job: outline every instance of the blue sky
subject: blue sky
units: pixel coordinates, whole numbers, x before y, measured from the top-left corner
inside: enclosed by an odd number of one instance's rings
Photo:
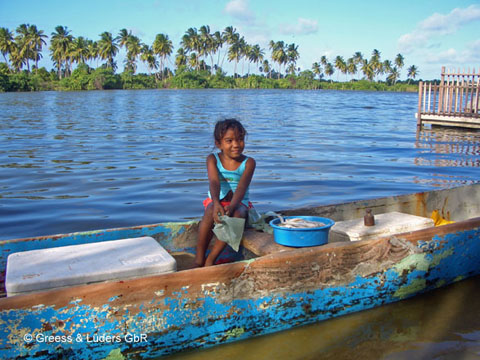
[[[182,36],[188,28],[209,25],[212,32],[232,25],[251,44],[259,44],[269,56],[268,41],[273,40],[297,44],[300,55],[298,65],[303,69],[310,69],[313,62],[317,61],[325,54],[332,63],[337,55],[349,58],[357,51],[369,58],[374,48],[380,51],[382,60],[394,58],[399,52],[405,57],[405,66],[402,72],[402,79],[406,78],[406,68],[414,63],[419,69],[419,78],[427,79],[438,78],[442,66],[461,68],[480,68],[480,0],[405,0],[401,1],[367,0],[362,1],[340,0],[297,0],[288,2],[253,0],[87,0],[73,2],[54,0],[0,0],[0,26],[13,30],[22,23],[33,24],[50,36],[56,25],[67,26],[73,35],[98,40],[100,32],[108,31],[116,35],[122,27],[130,30],[145,43],[151,45],[156,35],[160,33],[167,34],[174,44],[174,54],[178,48]],[[48,52],[44,48],[41,66],[52,67]],[[123,70],[124,50],[117,57],[118,69]]]

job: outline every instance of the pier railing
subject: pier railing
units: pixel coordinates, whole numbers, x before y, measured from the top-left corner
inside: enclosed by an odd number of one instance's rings
[[[417,114],[417,125],[420,126],[424,123],[429,123],[434,125],[455,126],[480,128],[480,103],[480,70],[475,74],[475,69],[466,71],[445,70],[443,66],[440,83],[419,81],[418,111]]]

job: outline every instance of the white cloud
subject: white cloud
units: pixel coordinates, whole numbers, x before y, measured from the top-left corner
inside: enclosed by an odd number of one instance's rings
[[[422,21],[418,25],[412,32],[402,35],[398,41],[398,46],[401,51],[406,53],[410,53],[414,50],[428,45],[429,41],[433,38],[450,34],[457,32],[462,26],[474,21],[480,21],[480,6],[476,5],[472,5],[466,8],[456,8],[446,15],[444,14],[435,13]]]
[[[248,0],[232,0],[227,3],[225,7],[224,12],[236,19],[249,22],[255,20],[255,15],[249,8]]]
[[[431,53],[426,60],[426,63],[437,64],[453,64],[458,63],[458,59],[461,58],[459,54],[455,49],[451,48],[444,51],[440,52]]]
[[[280,26],[280,33],[288,35],[305,35],[315,33],[318,31],[318,21],[304,18],[298,18],[297,23],[293,24],[284,24]]]
[[[425,53],[426,63],[434,64],[438,64],[451,66],[476,64],[480,62],[480,39],[468,44],[464,51],[458,51],[454,48],[450,48],[444,51],[440,52],[429,52],[431,51]]]

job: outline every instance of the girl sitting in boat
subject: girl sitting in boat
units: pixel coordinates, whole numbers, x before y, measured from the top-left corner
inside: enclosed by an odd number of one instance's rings
[[[214,224],[220,222],[219,216],[226,215],[232,217],[248,219],[248,209],[252,206],[249,200],[249,186],[254,173],[256,164],[254,159],[243,154],[245,142],[246,131],[240,122],[234,119],[228,119],[217,122],[214,132],[215,145],[221,152],[208,155],[206,160],[209,183],[208,198],[203,202],[205,209],[204,215],[199,225],[197,249],[195,262],[198,267],[213,265],[218,256],[226,246],[225,242],[218,240],[205,260],[205,254],[213,235],[212,229]]]

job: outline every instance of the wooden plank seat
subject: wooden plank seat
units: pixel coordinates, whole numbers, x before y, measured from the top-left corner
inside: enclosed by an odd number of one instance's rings
[[[294,248],[284,246],[277,244],[274,240],[273,234],[270,234],[252,229],[245,229],[244,236],[242,242],[243,247],[252,253],[257,256],[262,256],[278,252],[286,251],[290,251]]]

